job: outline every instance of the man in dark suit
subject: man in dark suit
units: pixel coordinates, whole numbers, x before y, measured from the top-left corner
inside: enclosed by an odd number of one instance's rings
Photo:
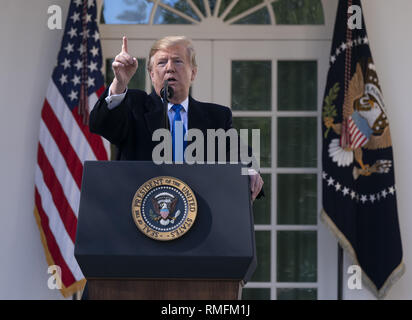
[[[112,65],[115,77],[112,83],[96,104],[90,116],[90,130],[95,133],[100,134],[118,147],[120,160],[152,160],[152,154],[157,142],[152,140],[153,131],[164,127],[164,109],[160,92],[164,85],[164,80],[168,80],[169,86],[173,88],[174,93],[168,104],[168,116],[171,129],[175,119],[181,120],[185,131],[193,128],[200,129],[206,138],[206,129],[220,129],[229,130],[232,126],[232,114],[229,108],[215,104],[199,102],[189,96],[189,89],[197,74],[197,68],[194,49],[190,40],[182,36],[163,38],[155,42],[149,54],[148,71],[155,91],[149,95],[139,90],[128,90],[127,85],[137,69],[138,65],[137,59],[128,54],[127,38],[123,37],[122,51],[116,56]],[[259,173],[250,174],[251,184],[251,197],[253,201],[259,194],[263,185],[263,181]]]

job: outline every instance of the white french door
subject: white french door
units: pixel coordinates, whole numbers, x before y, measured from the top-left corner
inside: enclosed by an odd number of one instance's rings
[[[263,206],[255,202],[255,225],[258,254],[258,269],[253,280],[246,286],[253,293],[263,289],[268,290],[262,296],[267,297],[270,292],[270,299],[304,298],[335,299],[337,292],[337,271],[336,242],[319,219],[321,205],[321,107],[329,60],[330,41],[219,41],[213,41],[213,69],[211,82],[213,102],[232,107],[235,128],[261,129],[261,173],[265,180],[265,188],[270,191],[266,198],[267,203]]]

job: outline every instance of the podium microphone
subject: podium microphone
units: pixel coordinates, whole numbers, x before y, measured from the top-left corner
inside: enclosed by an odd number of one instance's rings
[[[161,90],[160,92],[162,99],[167,101],[165,102],[169,102],[169,99],[173,98],[174,92],[173,88],[168,86],[168,80],[165,80],[164,82],[164,86]],[[167,91],[167,97],[165,94]]]
[[[164,111],[164,128],[168,129],[169,131],[170,127],[167,113],[168,111],[168,105],[169,99],[173,98],[174,92],[173,88],[168,86],[168,80],[165,80],[164,83],[164,87],[161,89],[160,94],[163,99]]]

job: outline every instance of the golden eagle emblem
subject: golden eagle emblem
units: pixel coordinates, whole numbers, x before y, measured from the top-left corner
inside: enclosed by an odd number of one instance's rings
[[[163,192],[152,198],[152,202],[154,210],[157,215],[154,219],[155,221],[159,221],[160,224],[164,226],[168,225],[171,221],[173,223],[180,214],[180,210],[177,211],[173,217],[169,215],[174,213],[178,199],[172,194],[167,192]]]
[[[353,171],[354,180],[361,175],[368,176],[374,173],[387,173],[392,165],[392,161],[388,160],[378,160],[372,165],[364,163],[363,158],[363,149],[373,150],[386,148],[392,146],[387,115],[384,107],[383,98],[377,76],[375,67],[371,59],[369,59],[366,68],[365,77],[363,74],[360,63],[356,64],[356,71],[349,83],[347,94],[344,100],[343,109],[343,119],[342,123],[334,123],[334,118],[329,116],[323,116],[324,123],[327,128],[332,128],[335,133],[340,136],[340,139],[332,139],[328,149],[329,155],[336,164],[343,167],[351,165],[355,159],[359,167],[355,165]]]

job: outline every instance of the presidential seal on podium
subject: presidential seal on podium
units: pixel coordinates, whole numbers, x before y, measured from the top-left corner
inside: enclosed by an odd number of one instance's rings
[[[177,239],[189,231],[195,221],[197,213],[197,201],[194,193],[188,185],[182,181],[176,178],[168,176],[159,176],[151,179],[144,183],[135,193],[132,204],[132,215],[138,229],[147,236],[155,240],[166,241]]]

